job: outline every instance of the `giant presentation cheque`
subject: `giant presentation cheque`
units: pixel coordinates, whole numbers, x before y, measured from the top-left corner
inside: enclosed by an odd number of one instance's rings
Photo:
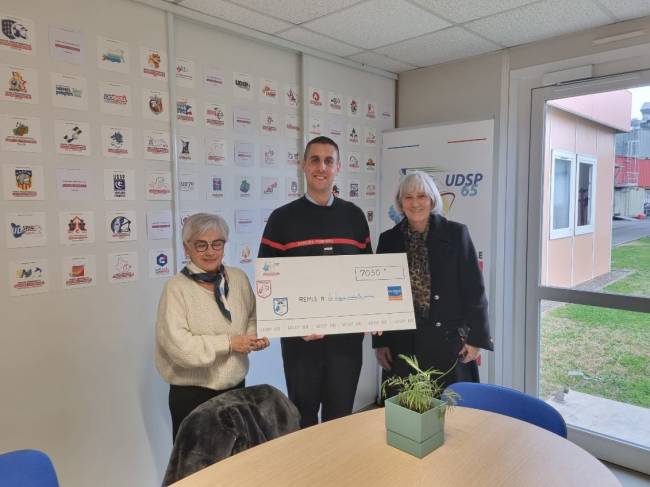
[[[415,329],[415,321],[406,253],[402,254],[322,256],[314,257],[264,258],[257,259],[255,288],[257,309],[257,326],[258,336],[277,337],[304,336],[314,334],[329,334],[406,329]]]

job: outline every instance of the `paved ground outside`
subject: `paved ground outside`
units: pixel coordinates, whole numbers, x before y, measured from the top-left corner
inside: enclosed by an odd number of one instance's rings
[[[643,237],[650,236],[650,218],[645,218],[647,219],[630,221],[626,220],[613,220],[612,237],[612,245],[617,245],[638,239]]]
[[[573,390],[567,390],[569,392],[556,394],[546,401],[561,413],[567,423],[580,428],[597,432],[601,434],[626,441],[650,449],[650,409],[640,407],[587,394]]]

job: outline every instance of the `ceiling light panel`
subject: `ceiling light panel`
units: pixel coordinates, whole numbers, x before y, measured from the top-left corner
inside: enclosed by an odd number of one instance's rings
[[[308,31],[301,28],[297,27],[278,34],[278,36],[296,43],[316,49],[328,53],[345,57],[363,50],[359,48],[353,47],[322,35]]]
[[[498,13],[528,4],[538,0],[413,0],[418,4],[447,19],[459,23],[466,22]]]
[[[500,49],[500,46],[485,40],[459,27],[454,27],[378,49],[377,52],[406,62],[418,66],[428,66],[449,61],[468,57]]]
[[[335,12],[360,2],[360,0],[231,0],[232,2],[293,23],[298,24]]]
[[[352,60],[363,64],[395,73],[403,72],[414,69],[417,67],[406,63],[401,62],[373,52],[366,51],[349,57]]]
[[[309,29],[366,49],[371,49],[437,30],[447,27],[449,23],[437,17],[433,14],[403,0],[372,0],[354,6],[339,12],[308,22],[303,25]]]
[[[465,27],[499,44],[509,47],[578,31],[610,23],[609,17],[590,0],[547,0],[547,1],[530,5],[465,24]]]
[[[618,21],[646,16],[650,16],[650,1],[646,0],[597,0],[599,4],[603,5],[607,9],[614,14]]]
[[[180,5],[183,7],[187,7],[227,21],[248,27],[255,30],[271,34],[292,27],[292,24],[284,22],[233,4],[220,0],[184,0]]]

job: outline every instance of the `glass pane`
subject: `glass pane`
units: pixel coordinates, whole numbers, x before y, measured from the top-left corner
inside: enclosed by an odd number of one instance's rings
[[[570,182],[571,162],[564,159],[556,159],[555,163],[553,181],[553,229],[555,230],[569,227],[570,195]]]
[[[546,113],[545,161],[543,175],[543,195],[540,276],[540,284],[546,286],[650,297],[650,86],[547,101]],[[569,162],[563,153],[576,155],[576,162]]]
[[[540,385],[540,397],[548,402],[561,412],[568,424],[650,448],[650,346],[650,314],[581,305],[541,301]]]
[[[578,185],[577,208],[577,225],[580,226],[591,225],[591,205],[593,188],[592,187],[592,179],[593,165],[586,163],[580,163],[578,173]]]

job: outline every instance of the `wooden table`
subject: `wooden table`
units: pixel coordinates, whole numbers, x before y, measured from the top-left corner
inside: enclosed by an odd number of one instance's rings
[[[574,444],[552,433],[524,422],[500,415],[475,409],[457,407],[447,416],[445,444],[421,460],[385,444],[384,409],[377,409],[318,425],[271,441],[231,457],[175,483],[174,487],[258,486],[271,487],[367,486],[376,487],[452,486],[457,487],[482,486],[503,486],[532,487],[536,486],[573,487],[621,486],[613,474],[595,458]]]

